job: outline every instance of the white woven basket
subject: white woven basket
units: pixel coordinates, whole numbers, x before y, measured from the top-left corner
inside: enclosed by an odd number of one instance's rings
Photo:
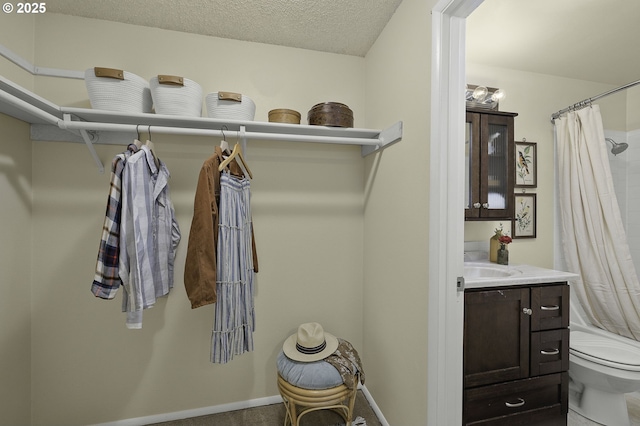
[[[205,99],[208,117],[212,118],[250,121],[254,120],[256,107],[254,101],[247,96],[231,92],[215,92],[207,95]]]
[[[152,100],[148,82],[141,77],[126,71],[106,68],[97,68],[90,68],[85,71],[85,83],[92,108],[97,109],[109,110],[122,112],[145,113],[150,113],[152,110]]]
[[[152,78],[149,83],[156,114],[191,116],[201,117],[202,113],[202,98],[203,94],[201,86],[193,80],[177,76],[163,75],[159,75]]]

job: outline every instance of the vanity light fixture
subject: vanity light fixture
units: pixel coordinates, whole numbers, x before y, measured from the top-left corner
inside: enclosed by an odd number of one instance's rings
[[[471,85],[466,85],[465,96],[466,104],[468,108],[481,108],[485,109],[498,110],[499,104],[500,101],[506,99],[506,94],[502,89],[483,86]]]

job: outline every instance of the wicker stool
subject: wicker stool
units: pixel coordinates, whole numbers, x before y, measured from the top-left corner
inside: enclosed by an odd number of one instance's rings
[[[278,374],[278,388],[284,402],[286,410],[284,425],[300,426],[300,420],[306,414],[313,411],[328,409],[332,410],[339,414],[345,421],[345,425],[350,425],[352,421],[357,388],[350,390],[343,384],[332,388],[315,390],[316,389],[304,389],[293,385],[284,380],[280,374]]]

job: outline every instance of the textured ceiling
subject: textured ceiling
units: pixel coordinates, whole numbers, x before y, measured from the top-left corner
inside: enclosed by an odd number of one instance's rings
[[[491,64],[506,68],[596,82],[618,85],[640,80],[640,57],[637,52],[640,39],[640,0],[485,0],[467,20],[467,60],[472,63]]]
[[[219,37],[359,56],[365,56],[402,0],[163,0],[48,0],[47,11],[57,13],[126,23]]]

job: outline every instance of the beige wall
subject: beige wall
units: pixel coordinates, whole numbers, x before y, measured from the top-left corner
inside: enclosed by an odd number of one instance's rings
[[[143,330],[126,330],[119,299],[110,302],[94,298],[89,291],[94,269],[108,187],[108,173],[100,174],[83,144],[33,142],[33,181],[32,306],[31,391],[33,424],[90,424],[234,402],[278,394],[275,384],[275,359],[283,340],[305,321],[320,321],[328,330],[351,341],[358,348],[363,348],[363,254],[364,162],[357,147],[279,142],[249,141],[246,157],[255,176],[252,186],[252,205],[260,262],[256,297],[257,327],[254,352],[238,357],[226,366],[208,362],[213,306],[191,310],[182,283],[182,279],[197,173],[220,139],[153,136],[157,152],[172,172],[171,191],[183,237],[178,250],[175,287],[170,296],[145,313]],[[159,73],[182,74],[201,83],[205,91],[230,90],[248,93],[258,104],[256,120],[266,121],[268,109],[283,107],[296,109],[304,114],[316,103],[329,100],[344,102],[354,110],[356,126],[365,127],[364,58],[210,38],[153,29],[47,14],[36,19],[35,62],[40,66],[80,70],[96,65],[121,67],[147,78]],[[59,105],[86,106],[87,95],[82,81],[36,77],[35,92]],[[121,146],[96,146],[100,157],[107,166],[128,140]],[[27,127],[8,118],[14,129],[26,135]],[[20,171],[31,176],[31,170],[22,166]],[[10,253],[2,252],[3,262]]]
[[[31,420],[31,275],[32,175],[32,150],[29,138],[29,125],[0,113],[0,289],[3,293],[0,302],[0,424],[29,424]],[[0,17],[0,43],[27,58],[33,58],[33,17],[25,16],[14,19],[3,13]],[[1,58],[0,63],[0,75],[29,88],[33,86],[33,77],[15,65]]]
[[[36,22],[36,58],[43,66],[83,71],[94,66],[121,68],[148,79],[157,74],[173,74],[182,75],[201,84],[205,94],[221,90],[235,91],[248,94],[257,104],[256,121],[268,121],[268,110],[276,108],[290,108],[302,112],[304,121],[307,112],[315,103],[329,101],[344,102],[354,110],[355,126],[364,127],[364,83],[361,77],[364,72],[363,58],[231,40],[89,19],[76,19],[56,14],[41,15]],[[89,106],[84,81],[41,77],[36,80],[36,93],[63,106]]]
[[[610,90],[616,86],[493,67],[479,64],[467,64],[467,83],[472,84],[480,84],[504,89],[507,93],[506,101],[501,102],[500,109],[520,113],[515,119],[515,141],[521,141],[524,137],[528,141],[537,143],[538,163],[538,188],[526,190],[537,194],[537,211],[538,215],[536,239],[517,239],[510,246],[510,262],[532,264],[544,267],[553,267],[553,228],[554,190],[554,145],[553,126],[550,120],[551,114],[570,105],[582,100]],[[626,125],[625,93],[608,97],[597,102],[601,107],[605,128],[612,130],[624,130]],[[501,222],[465,222],[465,241],[487,241]],[[510,229],[510,223],[503,222],[505,229]]]
[[[34,25],[35,19],[34,15],[22,14],[12,14],[0,13],[0,43],[26,60],[32,63],[34,62],[34,40],[35,36]],[[33,76],[18,66],[0,56],[0,75],[30,90],[33,88]]]
[[[30,364],[31,358],[31,234],[31,214],[32,210],[31,189],[31,145],[29,139],[29,127],[24,123],[4,115],[0,114],[0,187],[0,288],[3,294],[0,300],[0,379],[0,424],[30,424],[30,408],[31,378]]]
[[[436,1],[404,0],[367,57],[367,116],[370,127],[384,127],[387,123],[402,120],[404,124],[403,140],[374,157],[367,158],[365,212],[364,340],[367,357],[367,385],[391,425],[426,425],[427,383],[428,248],[429,152],[430,116],[431,18],[430,11]]]

